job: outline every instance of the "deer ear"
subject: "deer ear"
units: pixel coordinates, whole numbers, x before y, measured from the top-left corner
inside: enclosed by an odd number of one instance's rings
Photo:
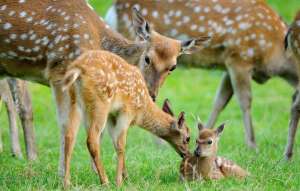
[[[206,46],[207,46],[210,41],[211,38],[209,37],[200,37],[202,38],[192,39],[184,41],[181,42],[181,54],[191,54],[196,51],[201,49]]]
[[[204,125],[202,123],[198,123],[198,130],[200,131],[204,129]]]
[[[151,36],[151,28],[149,24],[141,14],[136,7],[134,7],[132,8],[133,14],[132,13],[133,17],[132,15],[133,21],[133,27],[135,31],[137,36],[142,40],[149,41]]]
[[[172,110],[170,105],[170,101],[167,99],[165,99],[162,109],[163,109],[163,111],[171,115],[172,116],[174,116],[174,114]]]
[[[215,131],[216,135],[219,136],[221,135],[224,129],[225,125],[224,123],[218,127]]]
[[[181,112],[178,117],[178,127],[181,128],[182,128],[185,121],[185,113],[183,112]]]

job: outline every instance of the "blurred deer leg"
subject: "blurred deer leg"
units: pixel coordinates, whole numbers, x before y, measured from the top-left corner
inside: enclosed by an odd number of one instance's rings
[[[233,94],[233,90],[229,74],[226,72],[223,76],[223,78],[218,91],[216,95],[214,104],[212,112],[206,125],[207,128],[213,128],[218,117],[220,113],[227,105],[231,99]]]
[[[245,136],[247,145],[251,148],[256,148],[255,136],[253,127],[252,123],[251,112],[251,103],[252,99],[251,90],[251,67],[249,67],[245,64],[235,63],[235,65],[229,65],[229,73],[230,75],[233,88],[239,102],[241,109],[243,113],[243,118],[245,130]]]
[[[10,87],[14,100],[16,106],[17,104],[18,110],[18,111],[22,126],[24,134],[25,143],[27,156],[28,160],[35,160],[37,157],[37,152],[36,148],[34,131],[33,124],[33,118],[32,103],[28,89],[27,83],[24,81],[14,79],[10,79],[8,80]]]
[[[7,80],[1,80],[0,83],[2,97],[4,102],[5,102],[7,112],[9,120],[9,125],[11,141],[11,148],[13,155],[19,158],[22,158],[22,154],[20,145],[19,140],[18,130],[17,123],[17,118],[16,109],[13,101],[12,94],[11,94]]]
[[[300,95],[298,91],[296,92],[296,96],[293,102],[291,110],[291,115],[289,125],[288,139],[285,151],[285,155],[286,159],[291,159],[293,154],[293,149],[295,138],[296,133],[299,120],[300,114]]]

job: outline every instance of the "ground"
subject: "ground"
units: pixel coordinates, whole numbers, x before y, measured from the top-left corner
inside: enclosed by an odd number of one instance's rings
[[[276,78],[263,85],[253,84],[253,116],[259,153],[247,149],[244,143],[244,134],[241,113],[237,102],[234,98],[219,118],[218,123],[226,122],[226,127],[220,141],[219,154],[229,158],[251,171],[251,177],[242,182],[231,179],[224,180],[217,182],[200,182],[184,184],[179,181],[179,171],[180,158],[168,145],[158,148],[153,142],[152,135],[138,128],[130,128],[126,153],[126,159],[129,176],[121,190],[230,190],[300,190],[300,146],[296,143],[294,159],[290,162],[286,162],[283,157],[284,148],[286,141],[290,107],[293,90],[288,84],[280,79]],[[62,188],[57,174],[59,150],[59,130],[57,125],[54,104],[50,91],[47,87],[31,84],[30,87],[33,99],[34,115],[34,120],[39,156],[36,162],[29,162],[11,157],[9,141],[7,119],[5,110],[2,105],[0,116],[1,131],[3,129],[4,152],[0,154],[0,190],[58,190]],[[191,144],[192,150],[197,131],[194,120],[198,115],[203,122],[207,121],[212,105],[215,93],[222,76],[222,72],[197,69],[180,68],[171,75],[161,90],[158,102],[160,106],[164,98],[170,99],[177,113],[183,110],[187,113],[188,124],[192,130],[193,137]],[[108,187],[101,187],[97,177],[90,167],[90,161],[85,141],[86,135],[83,128],[81,128],[74,151],[71,165],[72,185],[71,190],[116,190],[114,183],[116,164],[116,156],[109,137],[105,134],[102,149],[104,164],[112,184]],[[299,0],[269,0],[270,3],[283,17],[289,23],[300,6]],[[111,2],[107,0],[92,0],[92,4],[102,16]],[[298,141],[300,136],[298,132]]]

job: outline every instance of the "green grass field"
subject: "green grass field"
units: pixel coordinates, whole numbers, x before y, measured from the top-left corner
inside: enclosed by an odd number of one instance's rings
[[[288,190],[300,190],[300,145],[296,144],[293,162],[286,162],[283,158],[283,152],[286,141],[290,107],[293,90],[289,85],[280,79],[273,79],[264,85],[253,84],[253,117],[256,133],[257,142],[260,149],[258,154],[248,149],[244,143],[244,134],[241,113],[237,102],[234,98],[218,120],[218,124],[225,121],[227,125],[220,142],[219,154],[235,161],[250,171],[252,175],[244,181],[238,181],[231,179],[224,180],[217,182],[199,182],[184,184],[179,181],[179,168],[180,158],[168,145],[158,148],[153,142],[152,136],[139,128],[133,128],[129,130],[126,159],[129,178],[120,190],[183,190],[187,189],[194,190]],[[60,180],[57,174],[59,153],[59,129],[57,125],[54,104],[50,91],[47,87],[31,84],[34,112],[34,120],[39,156],[38,161],[30,163],[25,160],[18,160],[11,157],[9,141],[7,119],[5,109],[1,107],[0,120],[2,135],[4,142],[4,152],[0,154],[0,190],[61,190]],[[197,131],[195,121],[195,116],[199,116],[203,121],[207,120],[212,107],[214,96],[222,75],[220,71],[208,71],[197,69],[186,69],[182,68],[175,71],[167,80],[160,93],[158,104],[160,105],[165,97],[170,99],[177,113],[183,110],[187,113],[188,124],[192,130],[193,138],[191,145],[192,150]],[[109,136],[105,135],[103,141],[102,150],[104,163],[111,182],[110,186],[104,188],[100,186],[97,175],[91,170],[89,156],[85,141],[86,136],[83,128],[81,128],[74,151],[71,165],[72,185],[71,190],[115,190],[114,182],[116,165],[116,157]],[[300,9],[300,0],[269,0],[269,2],[287,21],[291,21],[297,9]],[[107,8],[111,2],[107,0],[91,0],[92,3],[100,14],[104,15]],[[300,134],[298,133],[298,141],[300,138]]]

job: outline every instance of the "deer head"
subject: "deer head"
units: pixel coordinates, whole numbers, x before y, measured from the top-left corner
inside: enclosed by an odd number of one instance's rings
[[[183,54],[190,54],[195,51],[201,49],[209,41],[209,37],[204,37],[185,41],[181,41],[169,38],[161,35],[154,31],[150,25],[138,11],[134,6],[133,9],[133,27],[138,39],[145,42],[146,49],[138,62],[138,66],[141,70],[144,77],[146,81],[149,92],[154,101],[158,93],[159,87],[164,83],[165,79],[172,71],[176,69],[177,63],[177,57]]]
[[[217,129],[213,130],[213,129],[204,128],[203,124],[199,123],[198,126],[199,131],[199,135],[197,141],[196,140],[197,146],[194,152],[195,156],[200,157],[207,157],[216,156],[217,153],[218,143],[219,138],[222,133],[224,129],[225,124],[220,125]]]
[[[181,156],[183,157],[187,155],[189,153],[188,146],[190,139],[190,134],[189,129],[185,121],[185,113],[183,112],[180,113],[177,119],[176,116],[175,118],[173,111],[172,111],[170,103],[168,99],[167,98],[164,102],[163,107],[163,111],[167,113],[173,117],[175,119],[174,120],[171,124],[171,135],[169,135],[166,139]]]

